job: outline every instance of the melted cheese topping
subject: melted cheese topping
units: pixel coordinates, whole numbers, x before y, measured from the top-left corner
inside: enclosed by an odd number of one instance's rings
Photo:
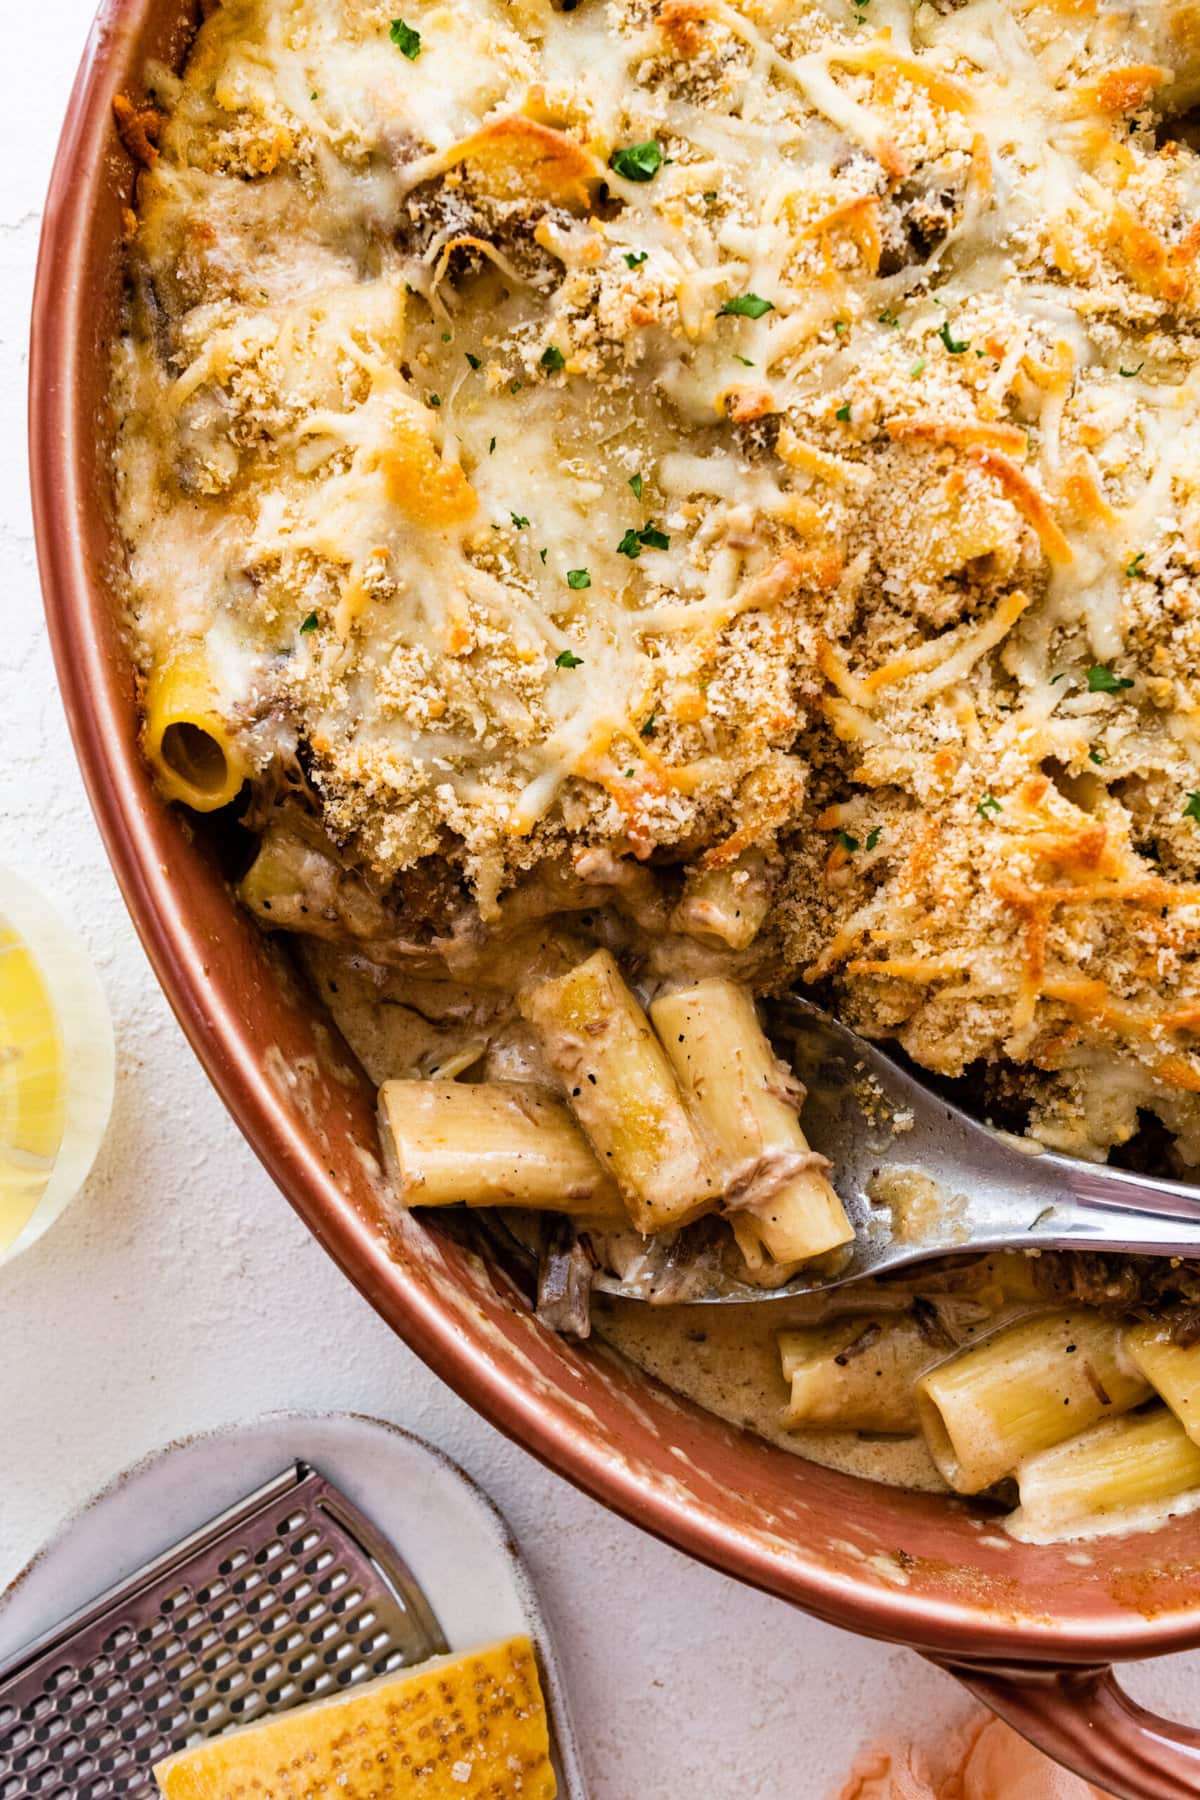
[[[773,979],[830,978],[860,1027],[895,1033],[932,1068],[1022,1062],[1041,1135],[1090,1154],[1129,1136],[1152,1106],[1198,1161],[1200,852],[1200,373],[1200,163],[1161,126],[1200,93],[1198,0],[1112,0],[583,0],[570,12],[537,0],[406,0],[405,37],[387,0],[224,0],[202,26],[184,76],[152,78],[166,120],[140,180],[128,333],[117,353],[120,497],[144,664],[203,637],[229,723],[254,769],[300,753],[321,796],[330,834],[385,881],[433,853],[457,863],[484,910],[521,869],[585,850],[713,864],[747,847],[786,852],[766,939]]]

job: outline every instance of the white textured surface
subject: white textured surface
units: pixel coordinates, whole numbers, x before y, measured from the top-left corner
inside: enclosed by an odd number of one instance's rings
[[[0,861],[36,869],[90,942],[113,1006],[121,1055],[115,1124],[87,1192],[46,1238],[0,1277],[0,1582],[14,1572],[60,1519],[123,1466],[172,1436],[281,1407],[358,1408],[399,1422],[443,1447],[488,1489],[513,1524],[558,1636],[595,1800],[820,1799],[863,1737],[896,1726],[920,1727],[958,1703],[951,1683],[906,1653],[853,1640],[691,1563],[606,1514],[491,1430],[405,1351],[305,1234],[222,1110],[158,991],[111,879],[68,743],[40,614],[26,483],[24,440],[27,317],[40,210],[61,116],[93,0],[8,0],[3,9],[6,86],[0,138]],[[1138,1697],[1200,1716],[1200,1655],[1135,1673]]]

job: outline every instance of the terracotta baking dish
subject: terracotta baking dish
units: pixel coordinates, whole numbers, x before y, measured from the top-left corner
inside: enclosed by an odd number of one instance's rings
[[[154,967],[195,1049],[244,1132],[301,1217],[377,1309],[442,1377],[497,1425],[600,1500],[684,1550],[843,1627],[912,1646],[950,1666],[991,1705],[1055,1755],[1115,1794],[1149,1800],[1200,1794],[1200,1732],[1154,1720],[1117,1688],[1108,1664],[1200,1645],[1200,1543],[1194,1519],[1180,1519],[1154,1534],[1102,1540],[1087,1550],[1019,1547],[967,1503],[899,1492],[806,1465],[681,1404],[598,1345],[579,1347],[544,1331],[505,1276],[433,1228],[388,1218],[380,1195],[372,1092],[352,1056],[277,952],[236,908],[213,856],[187,819],[160,802],[138,752],[132,675],[112,575],[121,554],[112,527],[105,345],[121,284],[121,224],[134,173],[111,125],[113,94],[140,95],[147,56],[178,64],[197,20],[190,0],[105,0],[83,59],[55,164],[42,239],[33,314],[30,402],[34,513],[49,627],[77,751],[113,865]]]

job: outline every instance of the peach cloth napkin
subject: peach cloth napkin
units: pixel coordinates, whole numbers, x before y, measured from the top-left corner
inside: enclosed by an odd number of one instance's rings
[[[984,1714],[957,1733],[953,1742],[933,1756],[911,1746],[877,1747],[860,1756],[836,1800],[1112,1800],[1110,1796],[1053,1763],[1000,1720]]]

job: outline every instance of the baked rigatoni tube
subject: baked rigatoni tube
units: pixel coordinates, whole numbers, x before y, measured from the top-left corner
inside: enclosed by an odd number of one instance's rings
[[[722,1190],[716,1159],[691,1116],[664,1050],[610,953],[602,949],[564,975],[538,983],[517,996],[521,1012],[537,1031],[548,1062],[563,1082],[570,1107],[603,1168],[612,1176],[637,1229],[646,1235],[686,1224],[713,1208]]]
[[[396,921],[356,872],[343,868],[334,858],[287,827],[274,825],[261,837],[254,860],[238,885],[238,896],[268,930],[288,930],[333,940],[382,938],[396,934]]]
[[[787,1429],[859,1430],[911,1436],[919,1429],[913,1383],[944,1350],[923,1331],[911,1314],[847,1317],[818,1326],[779,1332],[778,1341],[783,1376],[791,1383],[791,1396],[781,1420]]]
[[[380,1090],[382,1137],[399,1200],[404,1207],[461,1205],[526,1207],[606,1220],[617,1228],[628,1223],[616,1186],[599,1164],[564,1104],[532,1088],[513,1083],[472,1083],[437,1079],[387,1081]]]
[[[757,936],[769,909],[772,887],[761,853],[750,852],[730,863],[710,870],[701,866],[689,872],[682,895],[672,915],[673,928],[688,935],[717,942],[737,951],[747,948]]]
[[[1094,1426],[1080,1435],[1029,1458],[1017,1471],[1020,1507],[1008,1522],[1018,1535],[1061,1537],[1097,1518],[1160,1504],[1200,1489],[1200,1451],[1167,1407],[1161,1407]]]
[[[222,710],[205,646],[197,640],[177,648],[167,659],[154,665],[147,682],[144,705],[143,746],[166,798],[182,802],[195,811],[210,812],[228,804],[235,798],[247,776],[247,767]]]
[[[1200,1343],[1180,1344],[1173,1338],[1171,1318],[1136,1324],[1126,1329],[1124,1340],[1126,1349],[1133,1364],[1157,1392],[1179,1420],[1193,1442],[1200,1444]]]
[[[743,1236],[765,1247],[776,1262],[789,1264],[817,1257],[852,1240],[855,1233],[839,1198],[806,1140],[792,1096],[797,1084],[777,1058],[760,1025],[752,996],[743,985],[724,979],[711,979],[654,1001],[649,1013],[682,1089],[714,1141],[725,1165],[726,1204]]]
[[[1123,1352],[1120,1325],[1096,1311],[1080,1310],[1047,1312],[1018,1320],[933,1368],[917,1382],[916,1395],[920,1423],[935,1463],[950,1486],[960,1493],[975,1493],[1001,1479],[1031,1456],[1147,1399],[1152,1388]]]

